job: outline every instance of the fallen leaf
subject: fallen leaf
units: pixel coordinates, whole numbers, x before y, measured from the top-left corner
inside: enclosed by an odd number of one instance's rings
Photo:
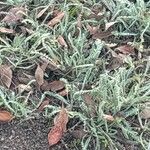
[[[0,121],[4,122],[8,122],[12,120],[14,117],[10,112],[4,110],[0,110]]]
[[[46,7],[39,12],[36,17],[37,19],[41,17],[46,11],[49,7],[48,5],[47,7]]]
[[[107,30],[111,27],[116,23],[118,22],[115,21],[113,22],[109,22],[105,24],[105,30]]]
[[[92,38],[95,39],[104,39],[112,35],[112,32],[110,31],[104,31],[98,30],[97,32],[93,34]]]
[[[4,27],[0,27],[0,32],[2,33],[6,33],[11,34],[15,32],[13,29],[9,29]]]
[[[103,120],[104,119],[108,121],[114,121],[114,117],[110,115],[104,114],[103,116]]]
[[[68,122],[68,115],[67,110],[63,107],[65,106],[63,106],[60,111],[58,115],[54,118],[54,125],[60,125],[62,128],[64,133],[66,130],[66,126]]]
[[[28,92],[32,90],[32,87],[30,85],[20,84],[18,86],[18,93],[23,93],[21,92],[27,91]]]
[[[115,49],[126,55],[130,54],[134,54],[134,47],[133,47],[129,45],[122,45],[124,46],[120,46]]]
[[[10,67],[11,66],[4,65],[0,65],[0,83],[2,86],[6,86],[7,88],[11,88],[10,87],[12,80],[12,71]]]
[[[59,35],[57,39],[58,43],[62,46],[66,47],[67,49],[68,46],[66,42],[63,37],[64,36]]]
[[[61,139],[63,134],[63,130],[62,130],[61,126],[53,126],[48,135],[48,139],[49,145],[50,146],[57,144]]]
[[[50,100],[49,99],[45,99],[47,100],[44,100],[41,104],[38,109],[39,111],[43,111],[46,106],[49,105]]]
[[[48,22],[48,25],[52,27],[57,24],[61,21],[65,14],[64,12],[60,12],[57,16]]]
[[[39,63],[35,72],[35,78],[39,86],[41,86],[44,82],[44,72],[40,66]]]
[[[25,12],[25,8],[21,7],[14,7],[13,9],[12,7],[2,21],[9,24],[15,24],[19,22],[17,21],[21,21],[23,19],[23,15]]]
[[[51,146],[58,143],[62,137],[64,132],[66,131],[66,126],[68,122],[68,115],[67,110],[63,107],[62,107],[59,113],[55,118],[54,121],[54,125],[50,131],[48,135],[48,137],[49,145]]]
[[[65,86],[64,82],[59,80],[55,80],[57,81],[53,81],[48,84],[50,85],[48,85],[51,91],[55,92],[63,89]]]

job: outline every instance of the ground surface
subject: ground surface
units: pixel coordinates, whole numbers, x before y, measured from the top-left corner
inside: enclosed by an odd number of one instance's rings
[[[11,123],[0,124],[0,150],[48,150],[48,143],[47,136],[49,129],[49,124],[47,120],[45,119],[39,118],[41,119],[22,121],[15,121]]]
[[[150,1],[138,0],[127,0],[123,1],[119,0],[54,0],[7,0],[4,2],[0,1],[0,150],[49,150],[69,150],[147,150],[150,145],[149,141],[150,131]]]

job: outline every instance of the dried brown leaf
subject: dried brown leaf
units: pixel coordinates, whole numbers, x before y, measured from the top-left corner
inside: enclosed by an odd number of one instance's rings
[[[103,39],[107,38],[112,35],[112,32],[110,31],[102,31],[98,30],[97,32],[93,34],[92,38],[95,39]]]
[[[12,120],[14,117],[10,112],[3,110],[1,110],[0,113],[0,121],[4,122],[8,122]]]
[[[60,12],[57,16],[48,22],[48,25],[52,27],[59,23],[59,21],[60,23],[65,14],[64,12]]]
[[[62,127],[64,133],[66,130],[66,126],[68,122],[68,115],[67,110],[63,107],[62,107],[59,113],[54,119],[54,125],[58,126],[58,125]]]
[[[40,66],[39,63],[35,72],[35,78],[39,86],[41,86],[44,82],[44,72]]]
[[[0,32],[3,33],[13,34],[15,31],[13,29],[9,29],[4,27],[0,27]]]
[[[62,107],[59,113],[55,118],[54,121],[54,125],[50,131],[48,135],[48,137],[49,145],[51,146],[58,143],[62,137],[64,132],[66,131],[66,127],[68,120],[68,115],[67,110],[63,107]]]
[[[62,137],[63,133],[63,131],[61,127],[62,126],[53,126],[48,135],[48,139],[49,145],[50,146],[54,145],[58,143]]]
[[[68,46],[66,42],[63,37],[64,36],[59,35],[57,39],[58,43],[62,46],[66,47],[67,49]]]
[[[1,65],[0,68],[0,83],[1,85],[6,87],[9,88],[10,88],[10,87],[12,80],[12,71],[10,67],[10,66],[5,65]]]
[[[124,46],[120,46],[115,49],[118,50],[122,53],[126,55],[130,54],[134,54],[134,47],[133,47],[129,45],[122,45]]]
[[[110,115],[104,114],[103,117],[105,120],[110,121],[114,121],[114,117]]]
[[[8,13],[4,18],[2,21],[7,23],[10,24],[15,24],[19,22],[17,21],[21,21],[23,19],[23,15],[26,11],[25,12],[25,8],[21,7],[13,7],[15,8],[11,8]]]
[[[65,85],[63,81],[58,81],[60,80],[56,81],[58,80],[54,81],[53,81],[49,83],[49,86],[50,90],[55,92],[61,90],[65,87]]]

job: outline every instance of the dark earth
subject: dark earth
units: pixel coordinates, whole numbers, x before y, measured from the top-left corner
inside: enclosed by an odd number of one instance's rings
[[[8,123],[0,123],[0,150],[47,150],[49,149],[47,136],[50,128],[49,120],[48,119],[40,118],[38,119],[32,119],[20,121],[15,121]]]

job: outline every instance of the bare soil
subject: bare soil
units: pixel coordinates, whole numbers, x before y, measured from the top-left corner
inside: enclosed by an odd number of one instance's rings
[[[50,127],[49,121],[48,119],[40,118],[38,119],[32,119],[24,121],[15,121],[8,123],[0,123],[0,150],[47,150],[49,149],[47,137]]]

